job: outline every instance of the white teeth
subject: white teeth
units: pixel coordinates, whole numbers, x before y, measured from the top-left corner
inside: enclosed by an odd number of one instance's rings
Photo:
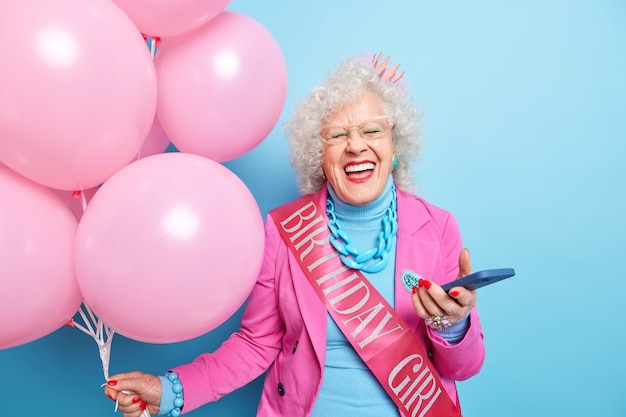
[[[376,166],[372,163],[362,163],[364,164],[350,165],[346,167],[345,168],[345,172],[349,173],[354,172],[358,172],[368,170],[373,170]]]

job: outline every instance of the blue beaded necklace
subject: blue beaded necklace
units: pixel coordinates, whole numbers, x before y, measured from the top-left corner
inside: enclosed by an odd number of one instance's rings
[[[392,195],[392,201],[382,220],[383,226],[383,230],[378,237],[378,246],[361,253],[357,248],[351,245],[351,240],[345,231],[343,231],[337,221],[335,213],[335,207],[330,195],[327,197],[326,212],[329,220],[328,225],[332,238],[328,240],[338,252],[343,263],[350,268],[364,271],[370,273],[375,273],[384,269],[387,265],[389,261],[388,254],[391,249],[393,238],[397,232],[397,201],[395,185],[392,185],[391,189]]]

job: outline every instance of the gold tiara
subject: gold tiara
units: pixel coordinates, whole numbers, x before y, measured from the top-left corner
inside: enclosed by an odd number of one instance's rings
[[[397,73],[400,64],[396,64],[393,68],[387,69],[390,61],[390,56],[386,58],[382,63],[381,61],[382,51],[378,56],[374,55],[372,62],[378,74],[381,79],[391,81],[389,82],[394,83],[401,79],[405,72]]]

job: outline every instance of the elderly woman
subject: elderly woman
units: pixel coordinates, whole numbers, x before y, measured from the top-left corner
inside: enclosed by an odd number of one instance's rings
[[[192,362],[173,369],[163,378],[139,372],[111,376],[104,393],[118,402],[124,416],[139,416],[143,410],[176,416],[216,400],[255,379],[268,369],[257,416],[339,416],[460,415],[455,380],[464,380],[479,372],[484,358],[482,332],[475,306],[476,292],[455,286],[448,294],[439,286],[471,272],[468,250],[463,249],[457,223],[449,213],[412,194],[410,164],[418,149],[417,112],[407,91],[388,64],[356,58],[346,60],[297,107],[286,129],[293,153],[292,164],[298,173],[304,197],[271,212],[266,223],[266,245],[264,262],[258,280],[248,300],[240,328],[214,352],[202,354]]]

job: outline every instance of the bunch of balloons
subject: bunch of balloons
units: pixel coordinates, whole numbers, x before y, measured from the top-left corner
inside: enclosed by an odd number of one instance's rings
[[[84,302],[116,332],[135,340],[153,343],[178,342],[196,337],[218,326],[241,306],[252,287],[261,266],[264,242],[262,217],[255,200],[243,182],[221,164],[251,150],[270,133],[282,112],[287,90],[287,68],[280,48],[270,33],[252,18],[226,9],[230,0],[0,0],[0,126],[0,349],[21,345],[45,336],[67,323]],[[156,55],[147,47],[145,39],[160,39]],[[171,142],[180,152],[163,153]]]

